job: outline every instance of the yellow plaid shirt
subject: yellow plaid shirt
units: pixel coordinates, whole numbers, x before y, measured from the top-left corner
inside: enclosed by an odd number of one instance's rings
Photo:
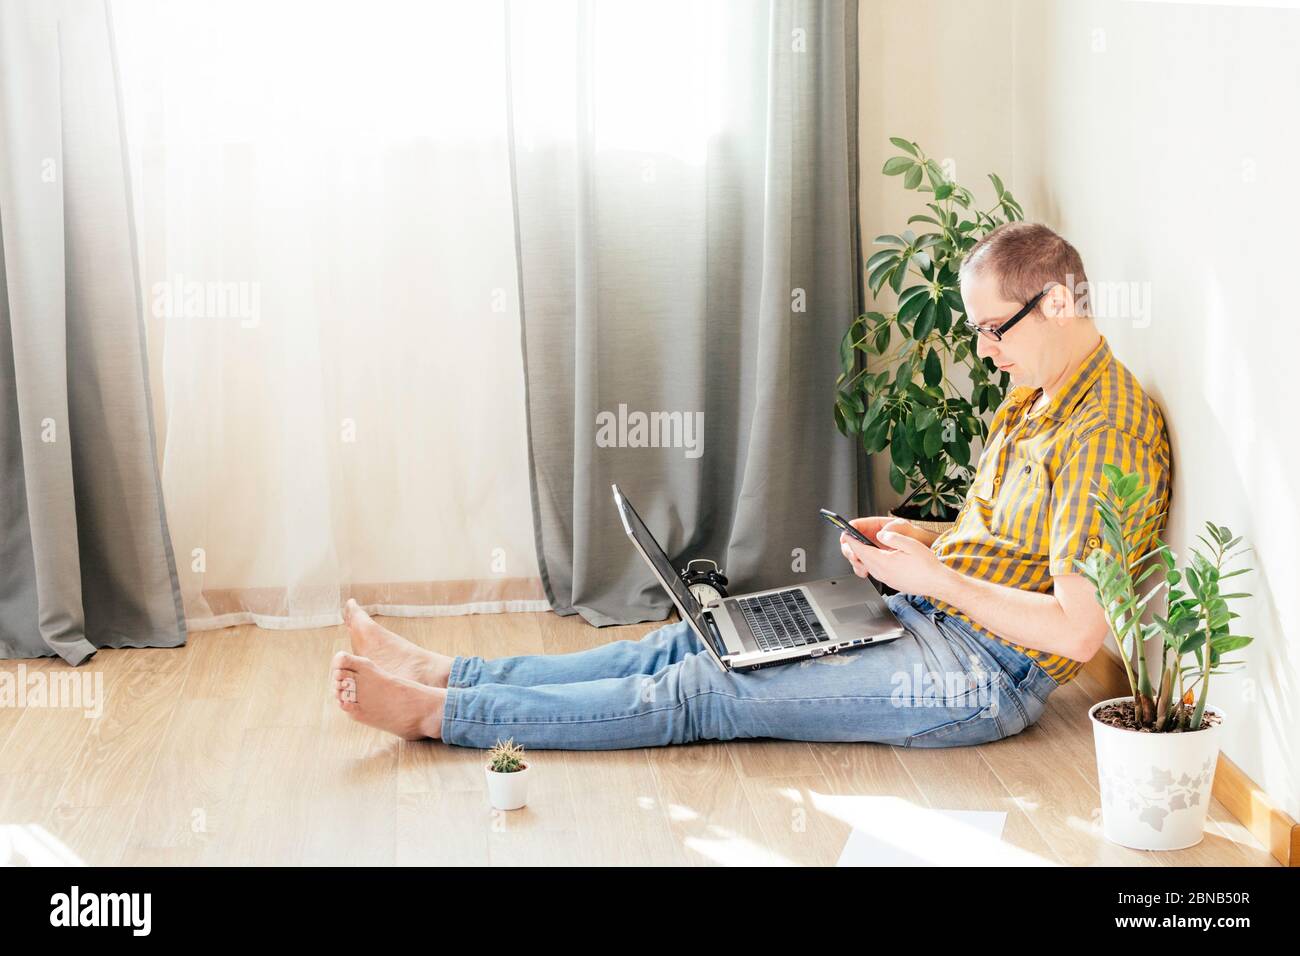
[[[1162,413],[1129,370],[1114,358],[1104,337],[1046,407],[1031,413],[1042,391],[1025,385],[1013,388],[995,412],[972,484],[954,526],[942,533],[931,547],[944,564],[975,578],[1030,591],[1051,593],[1053,576],[1078,573],[1074,562],[1098,547],[1109,549],[1102,539],[1100,515],[1089,496],[1102,481],[1102,465],[1111,463],[1125,472],[1139,471],[1152,491],[1149,507],[1125,529],[1139,554],[1152,545],[1163,521],[1150,531],[1145,542],[1132,541],[1133,533],[1148,516],[1169,506],[1171,464],[1170,447]],[[1018,645],[994,635],[959,609],[941,601],[931,601],[937,607],[970,623],[976,630],[1031,657],[1061,684],[1073,678],[1082,665],[1079,661]]]

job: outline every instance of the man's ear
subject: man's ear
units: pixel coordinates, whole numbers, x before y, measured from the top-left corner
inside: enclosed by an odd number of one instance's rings
[[[1065,284],[1057,283],[1044,296],[1040,303],[1043,314],[1048,318],[1056,321],[1061,324],[1075,316],[1075,303],[1072,291]]]

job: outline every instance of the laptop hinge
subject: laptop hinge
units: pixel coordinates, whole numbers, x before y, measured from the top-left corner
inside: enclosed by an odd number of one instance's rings
[[[711,608],[706,608],[700,615],[706,625],[706,631],[716,656],[729,668],[727,658],[731,652],[727,648],[725,641],[714,618],[714,614]]]

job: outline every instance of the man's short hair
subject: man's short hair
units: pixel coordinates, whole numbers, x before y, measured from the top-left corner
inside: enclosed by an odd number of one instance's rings
[[[1023,304],[1053,283],[1065,285],[1075,297],[1076,310],[1081,315],[1090,315],[1087,279],[1080,254],[1070,243],[1045,225],[1026,222],[1013,222],[999,226],[979,240],[966,255],[959,271],[962,277],[976,273],[989,274],[998,277],[1002,297]]]

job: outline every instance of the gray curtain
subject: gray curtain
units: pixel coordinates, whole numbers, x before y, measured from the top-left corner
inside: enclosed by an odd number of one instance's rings
[[[106,6],[91,0],[20,0],[0,4],[0,406],[0,658],[57,656],[79,664],[101,647],[176,646],[185,641],[185,628],[156,466],[126,163],[112,41]]]
[[[636,52],[643,24],[610,21],[620,4],[578,3],[569,46],[546,34],[531,4],[510,5],[510,101],[530,459],[537,552],[546,593],[554,609],[598,625],[663,619],[671,605],[625,537],[611,500],[610,483],[618,482],[679,568],[695,556],[719,560],[736,588],[755,589],[847,572],[836,534],[818,515],[819,507],[866,514],[865,463],[854,442],[838,434],[831,417],[840,338],[861,304],[857,216],[857,5],[853,2],[734,2],[711,6],[717,45],[693,61],[688,49],[706,16],[680,23],[681,39],[651,70]],[[571,102],[558,109],[546,80],[558,60],[572,63]],[[652,131],[660,115],[678,116],[687,142],[674,144],[670,124],[658,149]],[[658,447],[635,431],[635,416],[659,412]],[[702,444],[692,444],[686,425],[702,413]],[[631,89],[612,103],[605,87]]]

